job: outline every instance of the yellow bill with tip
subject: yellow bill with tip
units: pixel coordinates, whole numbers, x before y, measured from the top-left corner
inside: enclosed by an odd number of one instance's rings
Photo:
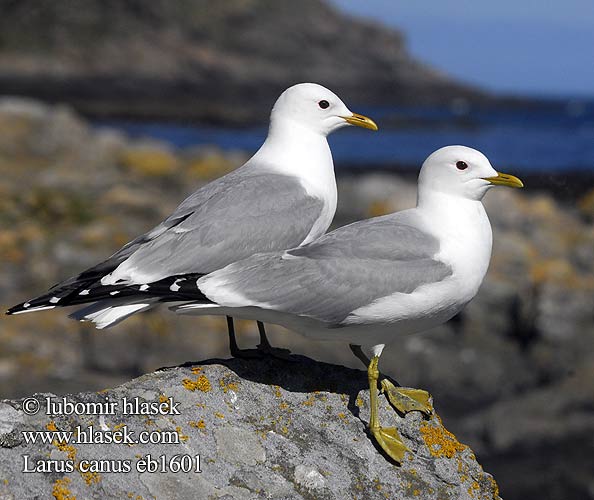
[[[364,128],[376,131],[378,130],[376,123],[370,118],[360,114],[354,113],[353,112],[352,116],[342,117],[347,123]]]
[[[512,175],[498,172],[498,176],[483,178],[491,183],[491,184],[517,188],[523,188],[524,186],[523,182],[518,178]]]

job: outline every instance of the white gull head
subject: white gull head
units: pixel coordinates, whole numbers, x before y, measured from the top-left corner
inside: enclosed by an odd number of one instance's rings
[[[371,119],[350,111],[340,98],[330,90],[320,85],[312,83],[302,83],[293,86],[284,91],[277,100],[272,110],[270,119],[272,128],[277,122],[293,122],[325,137],[332,132],[347,125],[354,125],[373,130],[377,130],[377,126]]]
[[[484,154],[477,150],[468,147],[456,145],[444,147],[431,154],[422,165],[418,181],[419,198],[423,198],[433,192],[437,192],[472,200],[481,200],[487,191],[495,185],[502,185],[510,187],[523,187],[522,182],[514,176],[497,172]]]

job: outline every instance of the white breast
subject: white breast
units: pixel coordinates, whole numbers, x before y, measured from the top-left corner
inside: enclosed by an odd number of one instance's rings
[[[270,136],[262,147],[253,158],[254,163],[260,162],[268,168],[276,172],[297,177],[308,194],[323,201],[324,205],[321,214],[302,244],[315,240],[325,233],[329,227],[335,214],[337,205],[337,189],[332,155],[327,141],[324,136],[299,127],[293,124],[289,135],[285,130],[277,135]],[[285,140],[288,136],[292,140]]]

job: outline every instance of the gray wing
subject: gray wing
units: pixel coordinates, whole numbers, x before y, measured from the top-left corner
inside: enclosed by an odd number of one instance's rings
[[[255,253],[282,250],[300,245],[307,236],[323,211],[324,204],[321,199],[309,196],[297,178],[268,172],[250,172],[240,169],[205,186],[186,199],[170,217],[157,227],[125,246],[111,258],[123,263],[122,267],[144,275],[149,274],[153,281],[170,275],[188,273],[208,273]]]
[[[410,294],[421,285],[441,281],[452,273],[450,266],[433,258],[439,249],[439,240],[418,228],[411,213],[401,212],[396,214],[351,224],[327,234],[315,242],[281,254],[255,255],[201,279],[199,283],[201,289],[216,299],[218,294],[245,297],[245,306],[263,304],[275,310],[314,318],[337,326],[353,311],[378,299],[397,292]]]

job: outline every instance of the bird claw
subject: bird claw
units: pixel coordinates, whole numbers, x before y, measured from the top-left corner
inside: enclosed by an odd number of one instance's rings
[[[267,356],[271,356],[277,359],[293,362],[294,360],[289,349],[279,348],[273,347],[267,343],[261,343],[257,345],[257,351],[261,353],[262,357]]]
[[[262,359],[269,356],[280,360],[293,362],[295,361],[292,356],[290,350],[286,349],[272,347],[270,344],[264,344],[260,343],[256,349],[247,349],[231,348],[231,353],[232,357],[242,359]]]
[[[265,353],[258,349],[238,349],[240,348],[235,349],[231,348],[230,351],[232,357],[240,359],[261,359],[265,357]]]

